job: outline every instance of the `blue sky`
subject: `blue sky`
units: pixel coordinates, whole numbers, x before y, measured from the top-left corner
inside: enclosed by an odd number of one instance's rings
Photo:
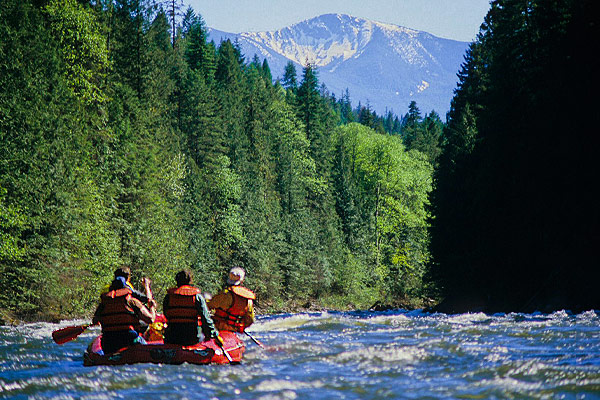
[[[260,31],[275,30],[325,13],[340,13],[394,24],[431,33],[436,36],[463,41],[471,41],[475,38],[483,19],[489,8],[489,0],[285,0],[184,0],[184,6],[191,5],[194,10],[203,17],[209,27],[228,32],[236,33],[248,31]]]

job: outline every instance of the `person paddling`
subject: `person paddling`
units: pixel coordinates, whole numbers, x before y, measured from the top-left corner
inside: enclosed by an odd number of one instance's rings
[[[209,301],[208,308],[215,311],[213,317],[215,321],[217,329],[238,332],[244,332],[246,328],[254,322],[255,318],[253,304],[256,295],[250,290],[242,286],[245,276],[245,271],[240,267],[234,267],[229,272],[226,288],[217,294]]]
[[[151,298],[150,291],[150,287],[151,281],[147,277],[142,278],[142,283],[145,288],[145,294],[139,291],[134,288],[130,281],[131,276],[131,272],[130,268],[126,266],[118,267],[114,272],[114,279],[121,277],[125,278],[126,284],[125,282],[126,287],[130,289],[133,297],[139,300],[144,304],[148,304],[148,300]],[[108,292],[112,282],[103,287],[101,291],[101,295]]]
[[[204,340],[215,338],[223,346],[223,341],[219,335],[200,289],[192,285],[192,274],[190,270],[186,269],[177,273],[175,277],[177,286],[168,290],[163,302],[163,312],[167,320],[167,327],[164,334],[164,342],[167,343],[183,345],[193,345],[203,340],[202,335],[204,336]]]
[[[131,272],[130,268],[126,266],[118,267],[114,272],[114,279],[122,277],[126,280],[125,287],[130,289],[132,296],[137,299],[141,301],[144,305],[149,306],[149,300],[153,298],[152,295],[150,286],[151,284],[151,280],[145,277],[142,278],[142,283],[144,286],[144,292],[135,289],[131,283]],[[148,330],[149,325],[142,321],[136,329],[139,333],[144,334]],[[104,286],[100,293],[101,295],[107,293],[112,282]]]
[[[148,300],[149,305],[149,309],[144,306],[141,301],[133,297],[132,290],[127,286],[127,282],[124,277],[120,276],[115,278],[109,288],[108,292],[101,295],[101,301],[96,310],[92,322],[93,324],[100,323],[102,330],[101,346],[105,354],[113,353],[122,348],[135,344],[146,344],[146,341],[139,335],[140,325],[141,321],[147,324],[153,323],[156,316],[156,302],[152,299]]]

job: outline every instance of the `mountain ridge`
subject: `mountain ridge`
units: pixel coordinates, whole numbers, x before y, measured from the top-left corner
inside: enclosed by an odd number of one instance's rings
[[[320,82],[324,83],[330,92],[339,97],[348,89],[354,108],[358,103],[367,104],[380,114],[389,109],[400,115],[405,112],[413,99],[424,114],[434,110],[444,117],[449,108],[454,89],[458,80],[457,75],[469,43],[436,37],[429,33],[400,26],[342,14],[324,14],[274,31],[229,33],[209,28],[209,38],[217,43],[227,39],[237,41],[243,54],[249,59],[256,55],[261,59],[267,59],[274,78],[281,78],[286,64],[290,61],[294,62],[300,78],[303,66],[308,62],[317,67]]]

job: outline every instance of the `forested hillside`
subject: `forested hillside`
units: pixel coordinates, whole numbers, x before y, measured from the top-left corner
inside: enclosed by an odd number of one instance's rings
[[[549,311],[557,309],[587,310],[600,307],[598,252],[600,245],[600,213],[595,192],[598,181],[599,122],[598,99],[599,88],[597,51],[598,23],[593,1],[573,0],[504,0],[493,2],[476,41],[472,43],[460,74],[460,83],[452,103],[444,135],[445,141],[436,174],[433,196],[432,254],[434,262],[431,274],[445,299],[444,311],[484,310],[489,311]]]
[[[246,283],[258,293],[258,308],[269,311],[314,306],[341,308],[366,307],[374,303],[421,305],[425,294],[423,279],[429,257],[428,200],[443,122],[434,111],[422,118],[415,103],[407,116],[377,115],[367,106],[352,107],[348,93],[338,100],[319,84],[317,71],[310,64],[297,74],[291,64],[282,83],[273,83],[268,64],[242,54],[232,42],[208,43],[203,19],[188,8],[182,20],[170,20],[171,11],[152,1],[1,0],[0,9],[0,318],[56,318],[86,315],[96,304],[100,288],[110,281],[115,267],[130,265],[136,282],[144,275],[154,280],[154,293],[161,298],[178,270],[191,266],[201,289],[214,293],[223,283],[228,268],[242,265],[248,272]]]

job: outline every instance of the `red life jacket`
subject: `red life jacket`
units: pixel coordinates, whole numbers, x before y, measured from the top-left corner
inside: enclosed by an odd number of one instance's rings
[[[131,291],[127,287],[122,289],[114,290],[101,295],[102,310],[98,318],[102,327],[103,332],[134,330],[140,326],[139,319],[133,308],[130,307],[128,302],[131,297]]]
[[[235,331],[242,332],[244,331],[246,327],[243,321],[243,317],[248,313],[251,301],[255,299],[255,294],[250,290],[241,286],[232,286],[227,289],[232,295],[233,299],[232,305],[226,310],[219,308],[215,309],[214,318],[217,322],[222,322],[234,328]]]
[[[196,323],[201,326],[201,320],[197,310],[197,304],[196,295],[201,293],[201,289],[188,285],[184,285],[177,288],[172,288],[168,290],[168,306],[164,311],[168,323]]]

